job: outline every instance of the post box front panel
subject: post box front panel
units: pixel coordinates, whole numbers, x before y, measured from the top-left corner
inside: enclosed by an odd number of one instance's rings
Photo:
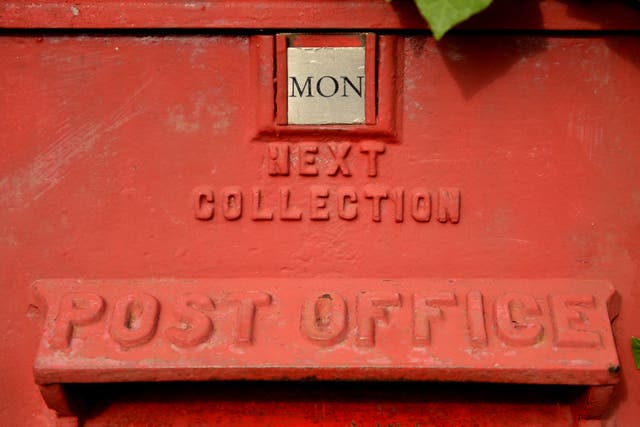
[[[317,138],[298,134],[271,140],[255,139],[255,66],[251,36],[186,34],[178,36],[3,36],[0,41],[4,59],[0,75],[1,146],[0,219],[3,240],[0,260],[2,317],[6,351],[1,353],[4,393],[23,403],[1,406],[1,419],[28,420],[35,425],[47,419],[30,371],[47,312],[39,301],[31,301],[30,283],[43,278],[83,279],[109,294],[136,281],[146,283],[145,293],[153,294],[156,278],[211,280],[243,281],[242,290],[296,296],[300,289],[344,294],[347,307],[355,306],[358,292],[389,291],[411,298],[436,282],[438,292],[447,292],[448,281],[471,283],[493,304],[502,295],[527,293],[549,305],[549,283],[558,283],[558,294],[581,292],[580,280],[609,282],[621,297],[622,311],[614,326],[623,381],[614,412],[619,425],[629,425],[638,404],[632,399],[640,390],[627,342],[637,324],[637,236],[640,210],[638,123],[634,100],[640,96],[636,36],[579,37],[503,36],[494,35],[450,36],[438,44],[426,36],[405,36],[398,42],[398,139],[394,142],[352,136],[347,129]],[[443,402],[403,404],[373,416],[366,404],[332,398],[329,392],[320,398],[331,411],[352,410],[354,423],[414,421],[437,422],[426,410],[454,413],[462,419],[488,423],[497,416],[504,420],[543,419],[548,426],[571,423],[570,404],[516,402],[512,408],[493,403],[471,407]],[[187,420],[179,408],[205,409],[197,403],[149,401],[134,403],[117,402],[91,414],[88,426],[126,418]],[[388,320],[375,323],[381,340],[389,331],[407,335],[400,340],[411,346],[412,326],[402,326],[391,303]],[[299,334],[301,305],[295,297],[280,321]],[[309,420],[297,406],[293,419],[310,423],[330,422],[320,410]],[[247,402],[231,399],[222,405],[229,415]],[[599,295],[593,301],[599,316],[607,311]],[[409,354],[397,349],[405,366],[412,364]],[[107,301],[108,314],[115,308],[118,295]],[[496,325],[489,324],[489,338],[499,337]],[[257,397],[255,407],[271,412]],[[281,411],[257,419],[267,422]],[[454,316],[437,322],[462,322]],[[157,282],[158,296],[168,288]]]

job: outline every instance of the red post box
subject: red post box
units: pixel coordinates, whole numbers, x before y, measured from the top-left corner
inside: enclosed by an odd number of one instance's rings
[[[500,1],[436,43],[412,2],[388,1],[68,2],[11,2],[0,5],[2,169],[0,180],[0,316],[3,326],[1,424],[12,425],[468,425],[633,426],[639,406],[640,385],[629,340],[638,330],[638,219],[640,215],[640,155],[637,99],[640,95],[640,12],[625,2]]]

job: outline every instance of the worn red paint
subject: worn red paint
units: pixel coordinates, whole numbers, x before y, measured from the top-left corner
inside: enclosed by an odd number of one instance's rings
[[[619,366],[609,322],[617,313],[613,288],[607,282],[579,280],[481,280],[269,279],[64,281],[60,279],[36,283],[35,292],[47,310],[43,336],[33,370],[40,385],[101,382],[310,379],[323,380],[388,380],[480,382],[581,385],[609,391],[618,380]],[[578,410],[591,418],[603,416],[611,396],[593,391]],[[51,398],[48,387],[43,395],[54,409],[61,407],[59,394]]]
[[[39,383],[91,382],[98,376],[101,382],[130,381],[197,379],[265,379],[269,378],[374,379],[511,382],[553,384],[605,385],[617,382],[618,363],[609,323],[614,296],[612,287],[606,282],[579,280],[442,280],[418,279],[388,280],[362,279],[221,279],[217,280],[55,281],[37,282],[36,291],[46,302],[47,318],[34,372]],[[481,295],[484,305],[463,302]],[[59,341],[60,331],[65,331],[66,341]],[[486,337],[481,344],[476,338],[480,334]]]
[[[42,398],[71,423],[75,414],[74,390],[93,408],[82,414],[86,425],[149,424],[277,424],[564,425],[601,423],[598,417],[621,426],[635,424],[640,381],[626,344],[640,322],[637,291],[639,189],[637,100],[640,86],[635,33],[517,33],[449,35],[439,44],[416,29],[425,27],[407,2],[276,2],[267,9],[257,1],[200,4],[174,2],[118,3],[4,2],[0,8],[0,26],[28,28],[146,28],[144,37],[128,33],[4,33],[1,38],[0,159],[0,309],[6,351],[0,353],[1,424],[42,425],[53,420]],[[377,40],[377,124],[357,127],[289,127],[275,123],[275,31],[255,32],[256,27],[300,31],[318,28],[374,33]],[[330,383],[244,383],[95,385],[48,382],[148,378],[187,380],[204,372],[188,368],[194,354],[213,368],[203,348],[211,341],[221,358],[244,357],[263,349],[268,357],[291,357],[291,367],[276,365],[283,376],[338,375],[326,354],[342,353],[352,379],[430,378],[496,381],[502,377],[479,361],[476,370],[444,371],[410,361],[407,355],[462,348],[474,353],[497,349],[510,361],[544,352],[530,371],[517,366],[503,377],[523,386],[376,382],[361,386]],[[638,13],[619,2],[498,2],[466,28],[589,30],[638,29]],[[51,308],[30,299],[33,280],[60,277],[77,279],[82,301],[64,300],[66,280],[51,292]],[[602,292],[585,292],[593,282],[610,283],[621,297],[621,313],[608,332]],[[165,356],[185,354],[185,369],[157,371],[135,355],[153,355],[153,347]],[[497,283],[459,290],[433,284],[433,277],[496,278]],[[100,346],[109,357],[101,377],[91,374],[72,352],[97,352]],[[194,279],[194,294],[144,286],[167,277]],[[392,353],[418,365],[405,372],[382,359],[362,365],[362,354]],[[228,376],[257,378],[270,374],[263,363],[244,372],[226,364]],[[48,344],[38,352],[40,395],[31,369],[43,331]],[[542,291],[548,278],[561,278],[571,292]],[[57,302],[67,303],[56,327],[45,317]],[[320,285],[308,299],[294,289],[315,280]],[[158,27],[212,29],[169,35]],[[116,356],[131,364],[121,372],[111,370]],[[260,325],[288,332],[271,338]],[[599,315],[596,330],[578,325]],[[514,326],[511,306],[524,318]],[[499,313],[502,321],[487,321],[486,313]],[[513,288],[503,284],[514,277],[523,282]],[[594,370],[570,363],[593,361]],[[380,278],[395,280],[396,285],[382,286]],[[225,373],[225,366],[213,366],[215,375]],[[552,356],[568,354],[568,365]],[[546,389],[528,383],[554,382]],[[563,383],[586,384],[567,390]]]
[[[330,29],[399,29],[426,30],[427,26],[411,2],[386,3],[381,1],[361,0],[325,0],[320,3],[313,0],[268,3],[268,7],[257,1],[193,2],[157,1],[144,3],[134,2],[78,0],[71,4],[54,0],[47,0],[35,3],[22,0],[5,1],[0,7],[0,24],[5,27],[18,28],[223,28]],[[554,0],[521,0],[516,4],[509,0],[495,0],[494,5],[485,13],[464,24],[462,28],[477,29],[533,30],[541,28],[551,30],[639,30],[639,14],[622,2],[596,2],[586,5]]]

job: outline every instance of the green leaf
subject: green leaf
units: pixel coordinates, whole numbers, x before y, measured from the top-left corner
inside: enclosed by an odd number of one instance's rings
[[[640,369],[640,339],[635,337],[631,337],[631,348],[635,363],[637,369]]]
[[[431,29],[436,40],[438,40],[451,28],[455,25],[467,19],[471,16],[483,10],[491,4],[492,0],[414,0],[420,12],[427,21]]]

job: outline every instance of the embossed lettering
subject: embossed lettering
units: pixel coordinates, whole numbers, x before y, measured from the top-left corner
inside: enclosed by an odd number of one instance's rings
[[[343,176],[352,176],[348,165],[346,161],[346,158],[350,151],[351,143],[347,142],[343,143],[327,143],[333,158],[332,162],[327,166],[327,174],[330,176],[336,176],[339,170]]]
[[[411,214],[413,219],[418,222],[428,222],[431,217],[431,194],[427,191],[423,189],[417,189],[412,192],[411,201]]]
[[[588,329],[589,319],[586,312],[595,309],[595,303],[593,295],[551,295],[549,299],[551,311],[551,315],[554,331],[554,344],[558,346],[571,347],[597,347],[602,344],[600,335],[597,331]]]
[[[299,144],[299,174],[305,176],[318,176],[318,169],[315,163],[316,155],[318,152],[318,146],[315,144]]]
[[[488,343],[484,311],[483,295],[478,291],[472,291],[467,294],[467,321],[469,336],[471,344],[474,348],[486,347]]]
[[[289,175],[289,145],[280,143],[270,143],[268,146],[268,155],[267,159],[269,175],[274,176],[282,175],[285,176]]]
[[[329,196],[329,190],[327,186],[311,186],[310,191],[310,220],[329,220],[329,213],[327,209],[327,199]]]
[[[377,292],[360,292],[357,296],[357,324],[356,345],[363,347],[371,347],[375,345],[375,339],[376,323],[388,324],[389,320],[389,307],[397,307],[401,306],[401,298],[400,294],[394,292],[381,291]]]
[[[291,196],[291,191],[289,187],[280,187],[280,220],[301,220],[302,216],[301,210],[296,207],[292,206],[290,202]]]
[[[262,194],[261,189],[257,187],[252,187],[252,220],[256,221],[267,220],[273,220],[273,211],[265,209],[261,207],[262,199]]]
[[[359,197],[371,200],[371,219],[375,222],[381,222],[383,217],[393,218],[394,222],[401,223],[405,221],[405,212],[410,209],[412,219],[418,222],[430,222],[432,211],[431,194],[422,188],[412,190],[410,194],[402,187],[389,187],[378,184],[366,184],[360,192],[354,186],[343,186],[333,190],[328,185],[314,185],[307,187],[309,204],[305,210],[293,203],[293,198],[303,198],[303,189],[281,186],[276,194],[265,194],[262,188],[257,186],[251,188],[251,220],[256,221],[268,221],[274,219],[274,208],[279,210],[280,219],[287,221],[297,221],[306,218],[313,220],[331,220],[331,212],[335,209],[336,217],[345,220],[352,220],[356,218],[359,210],[358,205]],[[194,205],[196,219],[209,220],[215,217],[215,208],[220,209],[220,215],[227,221],[241,220],[246,202],[242,189],[237,186],[224,187],[218,196],[210,187],[202,187],[194,188]],[[460,217],[460,194],[452,191],[438,192],[440,206],[437,210],[443,222],[458,222]],[[382,201],[387,199],[391,204]],[[213,205],[215,198],[217,207]],[[334,191],[337,197],[333,198]]]
[[[337,209],[339,217],[345,220],[354,220],[357,216],[357,195],[355,189],[352,187],[345,187],[347,186],[339,188],[337,193],[338,199],[337,198],[338,207]]]
[[[49,342],[51,348],[58,349],[69,348],[75,327],[87,325],[92,323],[100,319],[104,311],[105,304],[102,297],[94,293],[78,293],[67,293],[61,299],[51,338]]]
[[[241,190],[237,187],[228,187],[222,190],[222,195],[223,203],[222,209],[224,218],[231,221],[236,220],[240,218],[242,214],[242,195]]]
[[[445,223],[448,221],[452,223],[458,223],[460,219],[460,190],[456,188],[441,188],[438,192],[438,222]]]
[[[394,204],[395,210],[394,208],[395,220],[397,222],[403,222],[404,216],[404,190],[401,188],[393,188],[390,193],[390,197]]]
[[[228,294],[227,301],[238,304],[236,325],[235,330],[235,343],[241,345],[249,345],[253,344],[253,336],[256,311],[257,307],[264,307],[271,304],[271,295],[263,292],[238,292]]]
[[[507,293],[497,298],[496,305],[496,318],[498,335],[504,343],[513,346],[528,346],[536,344],[543,334],[543,324],[532,322],[531,317],[541,315],[541,310],[535,299],[529,295],[513,293]]]
[[[381,222],[381,200],[388,198],[388,192],[386,188],[382,186],[370,184],[364,187],[364,192],[365,198],[372,200],[372,220],[376,222]]]
[[[308,299],[304,301],[301,313],[301,330],[304,335],[313,342],[322,346],[328,346],[336,344],[344,338],[347,330],[347,306],[343,297],[334,293],[326,293],[314,299]]]
[[[200,186],[193,189],[194,213],[196,219],[203,220],[211,220],[214,215],[214,192],[212,188],[207,186]]]
[[[143,345],[150,341],[155,334],[160,310],[160,304],[156,298],[148,294],[129,294],[121,298],[116,303],[112,315],[110,331],[111,335],[116,342],[122,346],[129,348]]]
[[[163,362],[151,374],[166,373],[165,379],[176,378],[172,371],[203,373],[202,380],[245,377],[242,366],[248,366],[250,377],[259,372],[261,359],[278,375],[306,375],[301,371],[320,366],[322,378],[356,367],[362,375],[358,378],[406,378],[407,372],[424,379],[433,378],[431,369],[446,369],[446,379],[470,373],[466,380],[483,380],[490,371],[502,371],[505,381],[526,379],[558,384],[561,377],[573,384],[591,385],[594,379],[615,383],[619,366],[609,318],[615,292],[609,281],[564,278],[546,279],[441,279],[413,276],[405,278],[334,278],[328,277],[262,278],[93,280],[40,280],[34,284],[36,302],[46,320],[36,360],[37,378],[44,383],[56,381],[68,372],[70,379],[91,380],[94,376],[116,379],[132,373],[139,380],[150,377],[134,373],[135,369]],[[271,371],[260,378],[274,378]],[[399,370],[398,376],[386,376]],[[554,370],[550,378],[543,375]]]
[[[210,318],[203,311],[214,311],[214,304],[208,296],[201,294],[187,294],[178,298],[175,305],[175,317],[181,323],[181,327],[173,327],[166,330],[165,335],[174,345],[185,348],[193,347],[203,343],[211,336],[213,329],[213,324]]]
[[[365,141],[360,144],[360,152],[367,154],[367,173],[369,177],[373,177],[377,176],[378,171],[377,162],[377,157],[385,152],[385,144],[381,142],[373,141]]]
[[[439,292],[441,293],[428,294],[424,295],[418,294],[414,294],[413,299],[414,341],[414,345],[419,346],[428,346],[431,342],[431,331],[430,322],[444,317],[440,306],[453,306],[457,304],[456,296],[451,292]]]

